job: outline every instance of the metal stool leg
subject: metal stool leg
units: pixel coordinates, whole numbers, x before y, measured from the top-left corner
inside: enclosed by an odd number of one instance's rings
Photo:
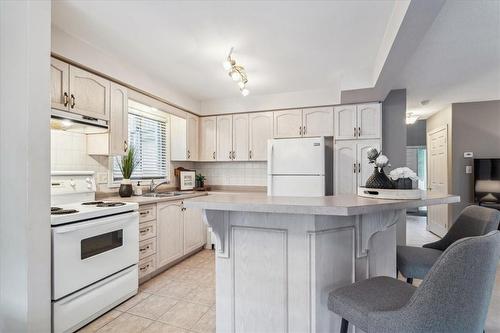
[[[348,331],[348,326],[349,322],[346,319],[342,318],[341,324],[340,333],[347,333]]]

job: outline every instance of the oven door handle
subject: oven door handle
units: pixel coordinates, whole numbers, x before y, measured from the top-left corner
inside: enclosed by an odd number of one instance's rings
[[[52,231],[56,234],[62,234],[86,229],[91,228],[95,226],[101,226],[105,224],[107,226],[118,224],[124,225],[137,220],[130,217],[137,217],[138,220],[139,212],[131,212],[131,213],[105,218],[103,219],[108,219],[108,221],[104,222],[102,217],[93,222],[86,221],[59,227],[54,227]]]

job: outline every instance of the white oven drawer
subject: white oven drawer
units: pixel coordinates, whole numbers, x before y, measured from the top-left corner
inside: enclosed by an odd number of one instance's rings
[[[52,228],[52,299],[56,300],[115,273],[138,262],[138,236],[139,216],[138,211],[116,215]]]
[[[73,332],[130,297],[136,294],[138,289],[138,271],[137,264],[125,270],[115,274],[86,288],[52,303],[53,329],[53,333],[68,332]]]

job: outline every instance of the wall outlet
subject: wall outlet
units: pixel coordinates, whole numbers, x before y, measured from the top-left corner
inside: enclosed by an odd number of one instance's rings
[[[468,174],[472,174],[472,166],[465,166],[465,173]]]
[[[107,184],[108,182],[108,173],[106,172],[98,172],[97,174],[97,178],[96,180],[98,184]]]
[[[464,158],[473,158],[474,154],[473,156],[473,152],[464,152]]]

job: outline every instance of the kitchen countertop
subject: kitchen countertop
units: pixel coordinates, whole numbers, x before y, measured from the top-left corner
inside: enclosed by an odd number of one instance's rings
[[[414,208],[422,206],[455,203],[460,202],[460,197],[455,195],[447,195],[424,192],[423,198],[415,200],[395,200],[375,199],[362,197],[355,195],[343,195],[319,197],[272,197],[262,193],[242,193],[220,194],[203,197],[193,198],[185,203],[185,207],[200,208],[210,210],[235,211],[274,213],[303,214],[316,215],[329,215],[348,216],[366,214],[377,212],[383,210]]]
[[[188,192],[188,193],[180,195],[165,197],[155,197],[135,196],[124,198],[117,196],[104,197],[103,200],[109,201],[113,201],[132,202],[137,203],[140,205],[150,204],[154,204],[159,202],[174,201],[183,200],[203,196],[207,196],[209,192]]]

